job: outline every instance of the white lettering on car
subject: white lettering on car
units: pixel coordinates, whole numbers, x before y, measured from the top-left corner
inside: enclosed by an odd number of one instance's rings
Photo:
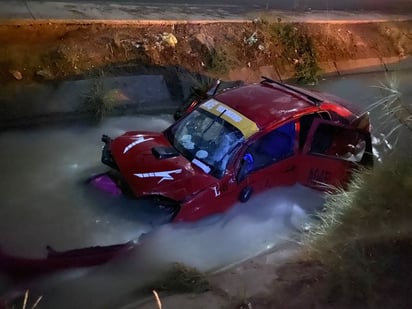
[[[178,174],[182,173],[182,169],[176,169],[176,170],[157,172],[143,173],[139,173],[133,174],[136,176],[140,178],[144,178],[161,177],[161,178],[158,183],[158,184],[165,180],[174,180],[172,174]]]
[[[220,196],[220,191],[218,186],[216,186],[212,187],[212,188],[215,194],[215,198],[216,197]]]
[[[149,138],[145,139],[143,136],[139,136],[135,141],[131,143],[127,146],[124,148],[123,153],[123,154],[127,153],[130,149],[139,144],[150,140],[153,140],[153,138]]]

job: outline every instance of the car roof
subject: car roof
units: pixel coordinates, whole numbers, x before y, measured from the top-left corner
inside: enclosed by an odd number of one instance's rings
[[[353,105],[342,99],[326,93],[309,91],[301,88],[285,84],[268,79],[264,79],[261,83],[253,84],[231,89],[220,94],[214,97],[219,101],[236,110],[256,123],[259,128],[263,128],[274,123],[280,123],[299,114],[304,114],[318,110],[322,110],[322,104],[327,102],[329,107],[325,110],[331,109],[331,104],[336,106],[337,110],[343,108],[349,121],[356,117],[358,113]]]
[[[232,89],[224,92],[216,96],[215,99],[238,111],[242,114],[256,123],[258,127],[262,128],[273,122],[281,122],[289,118],[298,113],[302,113],[315,107],[315,103],[309,99],[304,95],[282,86],[270,83],[263,82],[261,83],[248,85]]]

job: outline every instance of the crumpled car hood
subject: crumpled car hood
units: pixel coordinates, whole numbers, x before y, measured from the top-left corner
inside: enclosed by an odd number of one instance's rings
[[[197,166],[181,155],[160,159],[155,156],[151,150],[155,147],[171,147],[171,145],[162,133],[144,132],[128,132],[123,135],[116,138],[111,142],[110,146],[111,152],[123,178],[137,197],[148,195],[162,195],[177,201],[181,201],[211,185],[216,181],[213,176],[207,174]]]

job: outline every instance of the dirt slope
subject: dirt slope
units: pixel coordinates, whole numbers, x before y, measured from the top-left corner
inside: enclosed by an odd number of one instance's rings
[[[40,81],[54,79],[77,78],[103,70],[109,70],[115,74],[132,73],[136,70],[135,65],[181,66],[193,71],[221,77],[251,79],[257,78],[262,72],[277,78],[291,77],[300,65],[309,70],[314,64],[308,61],[308,57],[313,57],[324,72],[342,71],[346,69],[379,64],[381,61],[393,62],[412,54],[412,21],[376,23],[334,24],[288,24],[277,21],[258,21],[247,23],[174,24],[162,25],[92,24],[41,23],[19,25],[0,25],[0,83]]]

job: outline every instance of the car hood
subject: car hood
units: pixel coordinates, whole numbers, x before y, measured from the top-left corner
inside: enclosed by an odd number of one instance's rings
[[[123,178],[137,197],[148,195],[161,195],[177,201],[182,201],[210,186],[218,181],[214,177],[206,173],[199,167],[174,150],[168,141],[162,133],[144,132],[128,132],[123,135],[116,138],[110,143],[110,150],[115,161]],[[176,153],[161,159],[155,154],[154,149],[167,149],[172,150]]]

